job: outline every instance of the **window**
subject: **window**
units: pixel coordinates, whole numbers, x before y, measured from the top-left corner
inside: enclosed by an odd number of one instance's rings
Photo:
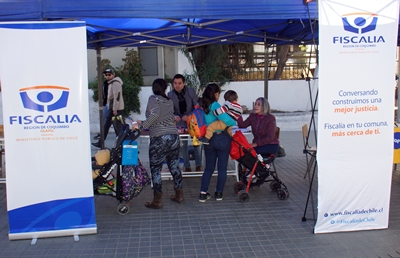
[[[139,48],[139,54],[141,62],[142,68],[142,75],[145,76],[157,76],[158,74],[158,68],[157,51],[157,47],[153,47],[149,48]]]

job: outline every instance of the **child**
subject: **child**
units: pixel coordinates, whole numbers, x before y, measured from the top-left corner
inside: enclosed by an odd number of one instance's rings
[[[238,96],[236,92],[232,90],[228,90],[224,95],[225,102],[223,106],[213,111],[213,115],[217,116],[224,113],[228,114],[234,123],[236,123],[236,120],[241,116],[243,111],[241,105],[237,103],[238,99]],[[211,138],[216,130],[226,130],[227,125],[220,120],[216,120],[207,127],[206,136],[201,138],[199,140],[203,145],[208,145]],[[229,127],[228,131],[231,136],[231,127]]]

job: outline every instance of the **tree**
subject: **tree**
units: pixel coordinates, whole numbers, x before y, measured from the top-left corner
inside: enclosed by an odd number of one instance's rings
[[[275,80],[280,79],[282,75],[283,70],[289,57],[292,54],[288,51],[290,50],[290,45],[285,45],[283,46],[277,47],[276,57],[277,67],[276,71],[273,78]]]
[[[185,54],[188,59],[194,71],[193,73],[189,73],[185,70],[184,74],[187,86],[195,89],[199,95],[210,82],[215,82],[221,87],[229,81],[226,77],[222,75],[223,67],[224,62],[226,58],[226,51],[222,47],[222,45],[208,45],[206,46],[199,47],[190,51],[186,48],[180,50]]]
[[[282,46],[276,46],[276,52],[275,59],[277,64],[277,68],[273,78],[275,80],[281,79],[284,69],[286,66],[287,61],[291,58],[293,59],[293,63],[298,64],[303,64],[301,68],[304,72],[307,68],[309,66],[305,65],[307,59],[305,56],[307,50],[307,46],[299,45],[284,45]],[[289,50],[292,48],[292,51]]]

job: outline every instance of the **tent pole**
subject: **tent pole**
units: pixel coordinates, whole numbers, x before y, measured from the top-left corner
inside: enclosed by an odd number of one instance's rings
[[[269,78],[268,63],[269,58],[268,57],[268,48],[266,40],[266,32],[264,32],[264,73],[265,71],[264,80],[264,96],[268,101],[268,82]]]
[[[97,70],[98,93],[99,114],[100,128],[100,132],[101,138],[100,136],[100,141],[102,149],[104,148],[104,126],[103,107],[102,98],[103,100],[102,93],[102,75],[101,56],[101,45],[99,42],[96,47]]]
[[[400,47],[397,47],[397,81],[397,110],[395,110],[396,118],[396,120],[399,124],[400,122],[399,110],[400,106],[400,97],[399,99],[400,94],[400,90],[399,83],[398,83],[400,80]]]

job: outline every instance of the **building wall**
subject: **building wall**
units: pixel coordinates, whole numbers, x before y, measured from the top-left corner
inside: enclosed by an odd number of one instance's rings
[[[269,98],[271,109],[286,112],[307,111],[311,111],[309,87],[311,89],[314,100],[317,89],[317,81],[311,81],[309,86],[308,82],[304,81],[294,81],[269,81]],[[262,97],[264,94],[264,81],[251,81],[249,82],[232,82],[222,88],[223,91],[234,90],[238,93],[239,99],[239,103],[246,106],[251,111],[253,104],[258,97]],[[89,106],[90,132],[99,132],[99,107],[97,102],[94,102],[92,98],[93,92],[89,89]],[[141,114],[131,114],[137,120],[143,120],[148,98],[152,93],[151,86],[143,86],[141,91],[139,94],[139,98],[141,101]],[[3,124],[1,98],[1,91],[0,94],[0,124]],[[222,93],[219,101],[221,104],[224,102]]]
[[[280,80],[276,81],[269,81],[269,90],[268,94],[270,103],[272,109],[285,112],[306,111],[311,110],[310,95],[310,89],[314,99],[317,88],[317,80],[308,82],[296,80]],[[186,71],[191,74],[192,69],[186,57],[177,48],[164,48],[160,55],[158,55],[160,59],[158,65],[164,67],[158,71],[162,71],[159,77],[163,78],[166,73],[171,79],[177,73],[184,73]],[[230,90],[235,90],[239,96],[239,103],[246,106],[248,109],[252,109],[253,104],[258,97],[264,96],[264,81],[249,81],[247,82],[232,82],[225,85],[222,89],[223,91]],[[92,100],[93,91],[89,90],[89,92],[90,132],[99,132],[99,105]],[[154,78],[148,78],[139,95],[141,102],[141,113],[131,115],[136,119],[144,119],[144,115],[148,97],[152,94],[151,87],[151,83]],[[125,52],[123,48],[115,48],[102,51],[101,58],[110,60],[113,66],[117,66],[122,65],[122,60],[125,56]],[[97,74],[96,66],[97,68],[96,52],[93,50],[88,50],[88,75],[89,81],[94,80]],[[1,91],[0,94],[0,124],[3,124],[1,100]],[[224,100],[222,95],[219,101],[222,104]]]
[[[311,109],[309,94],[310,96],[308,82],[304,81],[294,81],[269,81],[269,98],[271,109],[284,112],[310,111]],[[251,111],[253,104],[258,97],[263,97],[264,91],[264,81],[257,81],[255,82],[232,82],[222,88],[223,91],[234,90],[238,93],[239,99],[239,103],[246,106]],[[147,100],[152,93],[151,86],[144,86],[139,94],[139,98],[141,101],[140,115],[135,113],[131,115],[135,120],[141,120],[145,119],[145,111],[147,103]],[[99,131],[99,114],[98,103],[94,103],[91,98],[92,92],[89,95],[90,108],[91,132],[95,132]],[[317,86],[316,81],[310,81],[310,87],[314,100],[318,84]],[[224,102],[222,94],[219,101],[221,104]]]

